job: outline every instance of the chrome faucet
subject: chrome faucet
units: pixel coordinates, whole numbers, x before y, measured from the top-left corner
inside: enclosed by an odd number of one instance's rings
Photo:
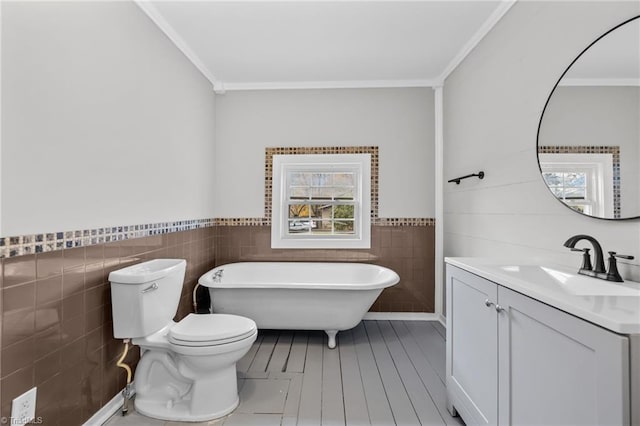
[[[620,258],[632,260],[635,257],[626,255],[620,255],[612,251],[609,252],[608,266],[608,271],[605,271],[603,252],[601,245],[596,239],[588,235],[581,234],[570,237],[564,244],[565,247],[569,248],[573,251],[578,251],[583,252],[583,264],[577,273],[609,281],[620,282],[624,282],[618,271],[616,258]],[[592,244],[595,254],[595,265],[592,268],[590,254],[588,248],[582,249],[574,247],[581,240],[587,240]]]

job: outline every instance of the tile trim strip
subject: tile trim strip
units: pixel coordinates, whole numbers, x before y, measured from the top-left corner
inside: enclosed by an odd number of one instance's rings
[[[88,246],[110,242],[190,230],[215,226],[215,218],[200,219],[133,225],[118,226],[70,231],[45,233],[28,235],[5,237],[0,237],[0,258],[6,258],[78,247]]]
[[[215,220],[215,226],[267,226],[271,224],[264,218],[219,218]]]
[[[372,222],[372,226],[405,226],[420,227],[435,226],[435,218],[375,218]],[[215,226],[270,226],[270,221],[264,218],[220,218],[215,220]]]
[[[435,218],[375,218],[373,225],[378,226],[403,226],[422,227],[426,227],[435,226],[436,220]]]
[[[203,228],[218,226],[269,226],[271,222],[264,218],[209,218],[203,219],[136,225],[119,226],[82,230],[46,233],[6,237],[0,237],[0,258],[6,258],[78,247],[83,247],[111,242]],[[435,218],[377,218],[372,221],[372,226],[390,226],[397,227],[401,226],[422,227],[435,226]]]
[[[613,181],[613,214],[616,219],[621,217],[620,165],[620,146],[538,146],[538,153],[565,154],[584,154],[588,153],[595,154],[612,154]]]

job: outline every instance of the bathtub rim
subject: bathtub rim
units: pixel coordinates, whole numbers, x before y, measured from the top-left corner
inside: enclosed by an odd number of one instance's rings
[[[247,262],[233,262],[217,266],[203,274],[198,280],[198,284],[204,287],[210,288],[227,289],[255,289],[259,288],[290,289],[324,290],[351,291],[382,289],[394,286],[400,282],[400,276],[394,271],[387,267],[371,263],[353,262],[311,262],[263,261],[261,262],[249,261]],[[224,278],[220,281],[215,281],[211,278],[217,271],[235,265],[250,265],[253,264],[271,264],[276,265],[280,264],[289,265],[316,265],[320,264],[325,265],[350,265],[376,269],[382,271],[387,279],[381,280],[379,276],[374,282],[360,283],[328,283],[306,282],[284,282],[276,283],[272,282],[264,283],[257,282],[239,284],[231,282],[225,282]]]

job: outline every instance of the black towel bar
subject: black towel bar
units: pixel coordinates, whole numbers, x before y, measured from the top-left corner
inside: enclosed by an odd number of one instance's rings
[[[472,177],[478,177],[479,179],[483,179],[485,174],[484,171],[481,171],[476,174],[470,174],[460,177],[449,180],[448,181],[449,183],[454,182],[457,184],[460,184],[461,180],[466,179]]]

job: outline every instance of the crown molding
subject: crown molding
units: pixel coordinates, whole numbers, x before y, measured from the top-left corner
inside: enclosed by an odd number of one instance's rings
[[[628,78],[563,78],[558,84],[558,86],[627,86],[640,87],[640,79]]]
[[[194,51],[190,47],[187,43],[166,20],[150,0],[132,0],[158,27],[193,64],[212,85],[215,94],[223,94],[227,91],[261,90],[332,89],[363,88],[393,88],[428,87],[435,88],[443,86],[445,80],[476,46],[491,30],[518,0],[502,0],[500,4],[479,29],[448,64],[440,75],[435,79],[382,80],[326,81],[278,82],[225,82],[217,80]]]
[[[290,82],[249,82],[237,83],[231,82],[219,83],[227,91],[269,90],[289,90],[312,89],[342,89],[365,88],[398,88],[421,87],[433,87],[438,84],[435,80],[419,79],[416,80],[359,80],[337,81],[312,81]]]
[[[424,79],[402,80],[368,80],[346,81],[314,81],[292,82],[225,82],[217,80],[211,73],[200,58],[194,52],[187,43],[166,20],[153,4],[148,0],[134,0],[135,3],[159,28],[211,83],[216,94],[223,94],[228,91],[261,90],[329,89],[348,88],[392,88],[415,87],[433,87],[441,85],[439,81]]]
[[[502,0],[500,5],[496,9],[487,19],[483,24],[449,63],[437,79],[435,79],[443,84],[446,79],[480,42],[494,27],[517,1],[518,0]]]
[[[217,82],[215,78],[207,68],[199,57],[194,52],[183,38],[179,36],[175,30],[166,20],[153,4],[148,0],[134,0],[134,2],[156,25],[193,64],[214,87],[216,86]]]

